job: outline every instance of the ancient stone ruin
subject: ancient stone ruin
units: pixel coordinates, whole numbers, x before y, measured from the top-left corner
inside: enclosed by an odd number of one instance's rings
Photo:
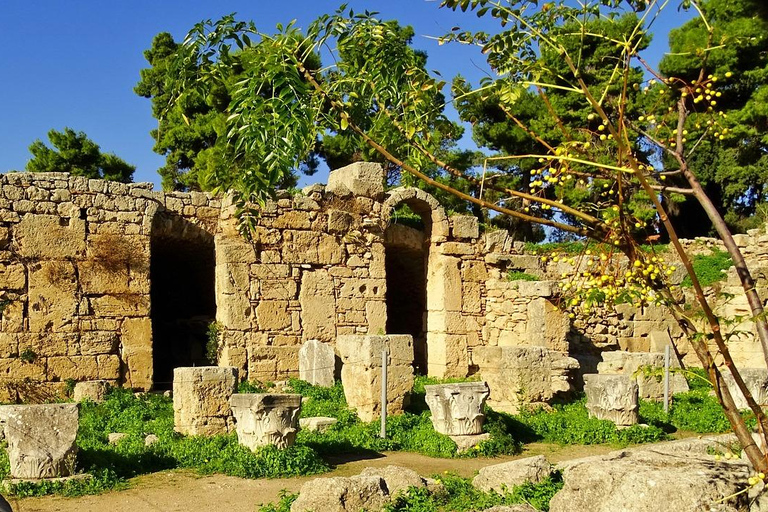
[[[230,402],[235,421],[238,439],[241,444],[253,450],[266,445],[271,445],[281,448],[287,448],[293,444],[298,430],[298,418],[301,407],[301,395],[295,394],[235,394],[231,396]]]
[[[68,477],[74,473],[77,450],[75,442],[78,430],[78,420],[79,416],[77,404],[35,404],[33,405],[10,405],[0,406],[0,420],[8,446],[7,450],[10,463],[10,475],[12,479],[25,480],[35,480]]]
[[[393,412],[403,406],[413,373],[442,377],[478,376],[490,384],[489,405],[510,412],[566,397],[579,384],[582,373],[627,373],[636,364],[608,365],[612,352],[658,353],[674,341],[680,365],[688,365],[695,359],[677,324],[660,307],[627,305],[572,320],[560,307],[559,280],[573,268],[567,261],[542,261],[504,230],[480,232],[476,217],[448,214],[434,198],[419,188],[384,189],[383,171],[375,164],[359,163],[331,172],[327,186],[313,185],[294,195],[281,191],[260,209],[250,241],[240,235],[231,196],[153,191],[151,184],[106,182],[58,173],[7,173],[0,178],[0,400],[20,401],[64,393],[68,382],[98,381],[143,390],[171,390],[176,369],[212,366],[231,368],[225,388],[237,380],[277,381],[300,376],[323,386],[340,377],[350,383],[347,398],[365,420],[380,414],[378,379],[382,344],[389,344]],[[183,431],[230,430],[227,393],[221,391],[219,405],[200,412],[203,425],[180,419]],[[753,231],[736,239],[749,260],[759,266],[768,264],[768,234]],[[757,367],[761,349],[754,336],[742,336],[728,342],[738,366]],[[716,306],[721,314],[742,314],[746,307],[737,292],[735,300]],[[714,240],[685,241],[692,252],[718,246]],[[400,222],[399,212],[406,207],[421,219],[418,224]],[[512,271],[535,275],[540,281],[509,281]],[[643,396],[658,397],[658,387],[642,382]],[[736,284],[732,272],[721,288],[730,294]],[[198,391],[178,391],[185,398]],[[737,328],[750,332],[749,322]]]

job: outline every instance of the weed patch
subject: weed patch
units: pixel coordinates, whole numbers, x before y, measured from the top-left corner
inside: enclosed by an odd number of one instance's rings
[[[724,270],[728,270],[733,264],[732,260],[727,252],[717,249],[713,249],[710,255],[701,254],[695,255],[692,262],[694,271],[702,286],[709,286],[726,278]],[[692,281],[687,274],[680,285],[684,287],[692,287]]]

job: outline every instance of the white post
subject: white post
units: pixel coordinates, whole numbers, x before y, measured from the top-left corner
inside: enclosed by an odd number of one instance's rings
[[[387,374],[388,352],[387,347],[385,347],[382,352],[381,379],[381,423],[380,438],[385,439],[386,437],[387,400]]]
[[[670,382],[670,346],[666,344],[664,355],[664,411],[666,415],[669,411],[669,404]]]

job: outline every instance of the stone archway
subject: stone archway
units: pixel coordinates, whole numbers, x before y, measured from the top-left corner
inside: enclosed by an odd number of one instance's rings
[[[383,219],[390,227],[393,213],[398,204],[406,204],[415,213],[420,216],[424,224],[422,253],[424,281],[414,285],[424,287],[424,306],[421,312],[424,335],[421,349],[418,345],[418,340],[414,336],[417,369],[424,371],[423,365],[426,361],[426,373],[431,376],[465,376],[467,371],[466,335],[461,314],[461,279],[459,259],[442,254],[440,245],[449,239],[449,222],[445,211],[436,199],[422,190],[414,188],[398,188],[389,192],[383,206]],[[402,307],[390,308],[388,297],[388,315],[402,312]],[[392,245],[388,248],[385,242],[385,258],[392,258]],[[394,290],[402,290],[402,286],[395,284]],[[388,276],[388,294],[391,280]],[[410,244],[412,250],[417,248]]]

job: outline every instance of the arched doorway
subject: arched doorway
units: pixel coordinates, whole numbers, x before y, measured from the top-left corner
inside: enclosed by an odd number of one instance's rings
[[[159,212],[153,220],[150,244],[150,288],[153,349],[153,389],[168,389],[172,388],[173,370],[178,367],[201,366],[210,364],[206,356],[206,346],[208,327],[215,319],[216,312],[215,291],[215,256],[213,236],[198,226],[170,212]]]
[[[449,232],[448,218],[436,199],[422,190],[413,188],[398,188],[389,192],[383,206],[383,217],[389,227],[385,231],[385,253],[387,272],[387,331],[391,334],[401,334],[389,328],[410,329],[407,335],[417,331],[425,333],[414,337],[415,367],[421,373],[439,377],[454,376],[465,376],[468,368],[466,338],[461,311],[461,279],[458,258],[443,255],[439,246],[448,240]],[[401,233],[390,232],[396,224],[397,207],[404,204],[421,219],[423,227],[418,234],[395,227]],[[406,316],[408,321],[392,318],[397,314]],[[389,275],[393,272],[404,272],[403,276]]]

